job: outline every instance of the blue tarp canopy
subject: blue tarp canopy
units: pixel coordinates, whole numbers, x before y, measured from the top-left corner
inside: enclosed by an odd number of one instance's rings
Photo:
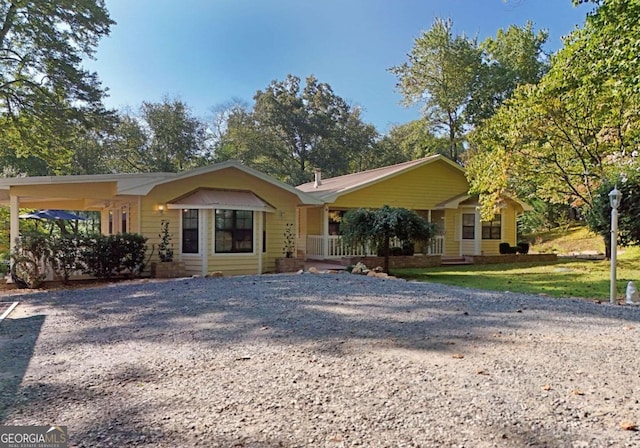
[[[79,220],[83,221],[87,219],[80,216],[72,213],[61,210],[39,210],[31,213],[25,214],[20,215],[19,217],[28,219],[49,220]]]

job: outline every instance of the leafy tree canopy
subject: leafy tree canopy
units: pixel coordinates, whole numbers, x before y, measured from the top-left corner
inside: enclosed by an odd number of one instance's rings
[[[640,97],[638,93],[638,71],[630,69],[630,64],[621,62],[619,55],[624,59],[637,49],[640,41],[640,22],[636,19],[640,13],[640,1],[606,0],[587,19],[585,27],[574,32],[566,41],[565,46],[552,58],[550,70],[537,85],[521,86],[496,114],[478,127],[472,136],[474,150],[466,168],[473,193],[480,193],[484,219],[491,215],[501,193],[518,194],[522,197],[533,195],[554,203],[571,204],[576,207],[591,207],[595,191],[603,180],[618,175],[626,166],[638,166],[634,154],[640,141]]]
[[[623,246],[640,245],[640,221],[638,217],[640,213],[640,175],[635,171],[622,178],[607,179],[599,186],[595,192],[593,203],[590,212],[586,216],[586,220],[590,229],[603,237],[607,251],[607,255],[610,255],[611,216],[611,209],[609,197],[609,193],[615,186],[622,194],[622,199],[619,208],[619,219],[618,244]]]
[[[237,107],[230,111],[222,137],[218,140],[215,155],[217,161],[236,158],[253,167],[291,184],[295,185],[309,181],[312,177],[313,168],[321,168],[328,177],[348,173],[354,168],[362,166],[363,157],[375,157],[374,148],[378,134],[374,127],[362,121],[359,108],[348,105],[346,101],[336,95],[328,84],[319,82],[314,76],[308,76],[303,87],[300,77],[289,75],[282,81],[274,81],[263,91],[258,91],[254,97],[255,103],[253,108]]]
[[[452,20],[436,19],[430,29],[417,38],[406,62],[389,70],[398,76],[398,86],[407,105],[423,104],[424,120],[428,130],[447,141],[447,151],[443,153],[453,160],[461,162],[467,146],[466,135],[470,129],[492,115],[497,107],[510,97],[518,85],[537,82],[547,69],[546,57],[542,48],[548,37],[545,31],[534,32],[531,22],[524,27],[512,26],[505,30],[499,30],[495,38],[489,38],[481,43],[464,35],[454,35]]]
[[[113,148],[112,156],[107,163],[112,171],[127,172],[152,172],[156,171],[173,172],[181,171],[205,164],[209,161],[206,128],[203,122],[193,116],[187,105],[181,101],[166,98],[160,103],[143,102],[137,115],[123,114],[120,118],[115,134],[115,139],[109,143]]]
[[[41,1],[1,0],[0,5],[0,113],[0,145],[15,158],[35,157],[44,161],[55,172],[59,172],[71,162],[70,142],[74,140],[79,129],[90,129],[110,115],[104,109],[101,101],[104,95],[96,74],[81,68],[82,57],[91,57],[100,38],[107,35],[113,22],[106,11],[103,0]]]

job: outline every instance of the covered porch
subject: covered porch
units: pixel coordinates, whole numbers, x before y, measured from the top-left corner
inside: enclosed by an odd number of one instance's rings
[[[339,259],[343,257],[376,256],[376,249],[371,247],[351,247],[344,242],[341,236],[337,235],[308,235],[306,239],[306,257],[309,259]],[[444,236],[439,235],[431,239],[428,245],[420,252],[428,255],[444,255]],[[391,247],[400,246],[401,242],[397,239],[391,240]]]
[[[303,255],[306,259],[317,260],[324,260],[339,259],[345,257],[377,256],[375,247],[357,246],[349,246],[339,234],[339,228],[342,217],[349,209],[343,208],[332,208],[326,206],[322,207],[310,207],[298,209],[298,227],[300,231],[298,235],[297,244],[299,255]],[[416,212],[428,221],[437,225],[440,232],[425,245],[416,247],[415,252],[427,255],[445,255],[444,221],[444,210],[416,210]],[[402,242],[395,238],[391,243],[391,247],[400,247]]]

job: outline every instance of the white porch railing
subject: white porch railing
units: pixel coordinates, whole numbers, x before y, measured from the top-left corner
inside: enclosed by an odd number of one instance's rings
[[[328,236],[328,253],[324,255],[324,240],[322,235],[308,235],[306,247],[307,251],[306,254],[307,258],[316,259],[327,259],[358,256],[371,256],[377,254],[372,248],[360,247],[352,247],[345,244],[340,236],[332,235]],[[436,236],[429,241],[427,248],[426,253],[432,255],[442,255],[444,252],[444,236]],[[391,242],[391,246],[400,246],[400,241],[396,239]]]

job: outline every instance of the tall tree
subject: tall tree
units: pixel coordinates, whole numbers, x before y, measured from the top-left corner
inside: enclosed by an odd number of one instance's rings
[[[640,10],[640,1],[606,0],[588,17],[584,28],[576,31],[566,40],[565,47],[553,57],[550,71],[534,86],[521,86],[494,116],[477,129],[473,138],[474,154],[468,163],[467,170],[473,191],[480,194],[485,216],[490,215],[501,192],[528,192],[549,201],[591,208],[595,190],[604,179],[615,177],[625,165],[637,165],[637,146],[640,139],[640,99],[638,84],[638,61],[612,65],[602,49],[614,42],[618,45],[610,58],[619,59],[619,53],[628,56],[636,50],[640,39],[640,23],[636,20]]]
[[[58,172],[70,163],[72,153],[68,148],[78,126],[88,128],[108,114],[101,103],[104,93],[96,74],[84,70],[81,64],[83,57],[92,57],[99,39],[107,35],[112,24],[103,0],[84,0],[57,2],[43,1],[1,0],[0,5],[0,121],[2,128],[0,144],[18,157],[34,156],[46,162],[53,171]]]
[[[389,147],[388,153],[393,155],[395,160],[391,163],[397,163],[405,161],[413,160],[433,154],[447,154],[448,148],[448,140],[431,132],[426,122],[422,119],[418,119],[410,122],[392,127],[386,135],[379,141],[379,146],[384,147]]]
[[[111,162],[114,171],[137,172],[150,172],[154,171],[177,172],[205,164],[208,160],[207,136],[204,123],[192,115],[187,105],[179,100],[164,99],[161,103],[142,102],[138,116],[123,115],[116,131],[116,140],[113,144],[115,149]]]
[[[304,183],[311,179],[313,168],[320,168],[329,176],[348,173],[362,162],[361,155],[373,153],[378,135],[374,127],[362,121],[359,108],[351,106],[334,92],[328,84],[319,82],[315,77],[309,75],[303,86],[299,77],[288,75],[284,81],[274,81],[263,91],[258,91],[254,97],[255,103],[252,109],[237,108],[230,114],[225,127],[225,133],[216,148],[216,160],[235,158],[293,185]]]
[[[431,28],[416,39],[406,62],[389,70],[399,78],[398,86],[403,96],[405,105],[424,104],[423,114],[431,129],[437,133],[443,132],[448,139],[448,157],[459,162],[464,149],[463,140],[466,124],[464,115],[479,74],[482,61],[481,52],[475,40],[462,35],[453,36],[453,24],[451,20],[436,19]]]
[[[479,45],[483,53],[483,63],[467,111],[469,120],[473,125],[477,125],[483,120],[493,115],[495,111],[506,99],[510,98],[518,85],[525,84],[536,84],[548,70],[548,58],[543,49],[548,37],[548,32],[540,30],[536,33],[533,28],[532,22],[528,22],[524,27],[512,25],[505,30],[499,29],[495,37],[489,37]]]

